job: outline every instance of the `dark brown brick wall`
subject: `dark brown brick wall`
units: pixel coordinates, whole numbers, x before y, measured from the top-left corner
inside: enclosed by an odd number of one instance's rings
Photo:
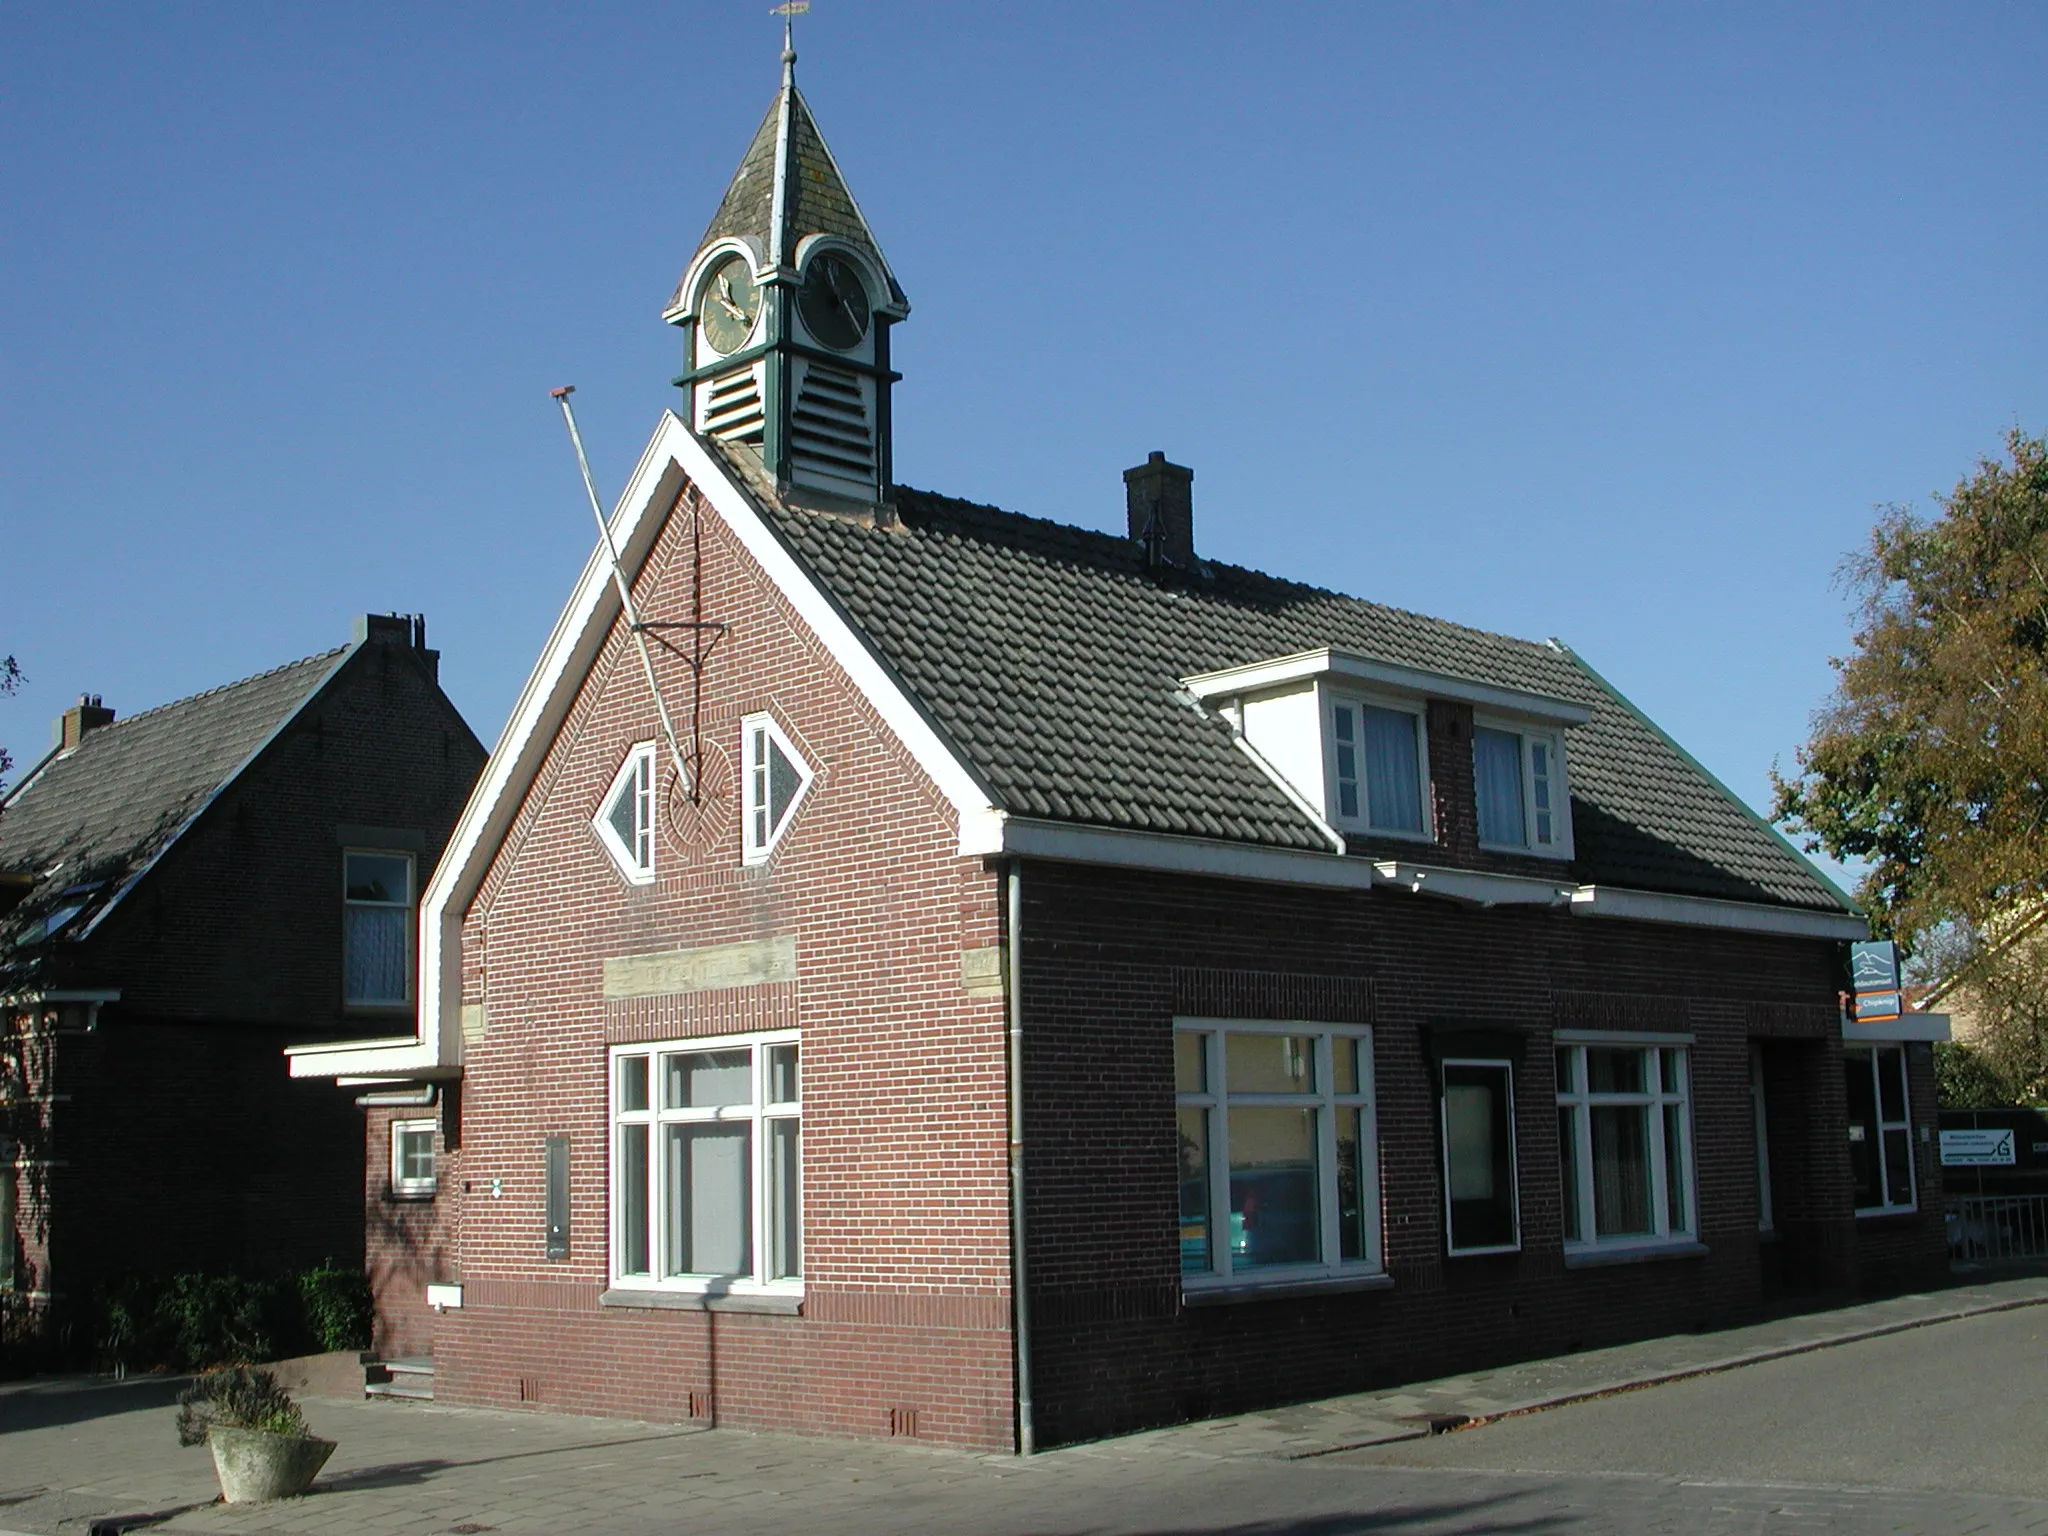
[[[1752,1314],[1764,1296],[1747,1046],[1761,1038],[1784,1054],[1772,1104],[1786,1119],[1776,1158],[1781,1222],[1801,1235],[1794,1283],[1838,1283],[1853,1266],[1839,1055],[1822,1034],[1834,1014],[1837,950],[1830,943],[1584,918],[1549,909],[1474,910],[1398,892],[1328,893],[1037,864],[1025,870],[1025,980],[1034,1381],[1041,1439],[1050,1444],[1183,1417],[1342,1392],[1639,1336],[1728,1323]],[[1188,992],[1198,970],[1212,990],[1234,972],[1237,1016],[1346,1020],[1368,992],[1375,1037],[1386,1258],[1393,1291],[1184,1309],[1179,1302],[1170,1040],[1174,1015],[1206,1012]],[[1563,1260],[1550,1032],[1559,1024],[1690,1031],[1702,1257],[1569,1270]],[[1506,1257],[1444,1257],[1434,1088],[1424,1038],[1431,1024],[1482,1025],[1528,1032],[1516,1086],[1523,1252]],[[1939,1256],[1921,1233],[1865,1265]]]

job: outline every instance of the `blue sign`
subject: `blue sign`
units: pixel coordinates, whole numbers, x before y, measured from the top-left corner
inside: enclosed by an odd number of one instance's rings
[[[1901,985],[1897,947],[1893,941],[1865,941],[1850,944],[1852,988],[1855,992],[1897,991]]]

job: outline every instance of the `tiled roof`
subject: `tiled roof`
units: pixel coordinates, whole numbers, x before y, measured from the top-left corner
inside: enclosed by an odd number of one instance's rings
[[[1224,723],[1196,709],[1179,678],[1331,646],[1411,667],[1585,703],[1593,718],[1567,735],[1578,880],[1647,890],[1842,911],[1842,899],[1801,857],[1566,649],[1489,633],[1235,567],[1210,565],[1206,579],[1155,579],[1133,541],[912,490],[898,491],[901,528],[765,504],[770,519],[1011,814],[1318,851],[1328,846],[1286,797],[1235,748]]]
[[[73,888],[89,886],[79,911],[60,931],[73,934],[157,854],[281,723],[326,679],[346,648],[323,653],[114,722],[86,734],[74,751],[47,759],[17,786],[0,810],[0,873],[34,875],[36,883],[26,898],[0,920],[0,963],[12,958],[18,944],[43,937],[49,914],[73,905]]]

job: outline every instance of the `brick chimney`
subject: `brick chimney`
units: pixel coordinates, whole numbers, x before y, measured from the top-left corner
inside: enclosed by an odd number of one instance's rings
[[[1125,470],[1129,535],[1145,549],[1148,567],[1172,566],[1190,570],[1196,565],[1192,525],[1192,469],[1168,462],[1163,451],[1152,451],[1143,465]]]
[[[358,644],[371,643],[396,646],[414,652],[430,677],[438,678],[439,652],[426,646],[426,620],[424,614],[359,614],[355,620],[354,639]]]
[[[60,750],[68,752],[76,748],[87,733],[112,723],[115,718],[115,711],[102,705],[101,696],[94,694],[80,695],[79,703],[63,713],[58,726]]]

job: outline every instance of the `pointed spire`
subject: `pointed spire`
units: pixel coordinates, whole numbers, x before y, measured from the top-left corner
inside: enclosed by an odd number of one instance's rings
[[[892,307],[907,313],[908,304],[794,80],[795,50],[784,46],[782,84],[741,161],[697,249],[697,256],[716,241],[737,237],[754,240],[772,268],[792,267],[800,242],[811,234],[836,236],[869,258],[888,284]],[[674,315],[688,298],[680,284],[665,313]]]

